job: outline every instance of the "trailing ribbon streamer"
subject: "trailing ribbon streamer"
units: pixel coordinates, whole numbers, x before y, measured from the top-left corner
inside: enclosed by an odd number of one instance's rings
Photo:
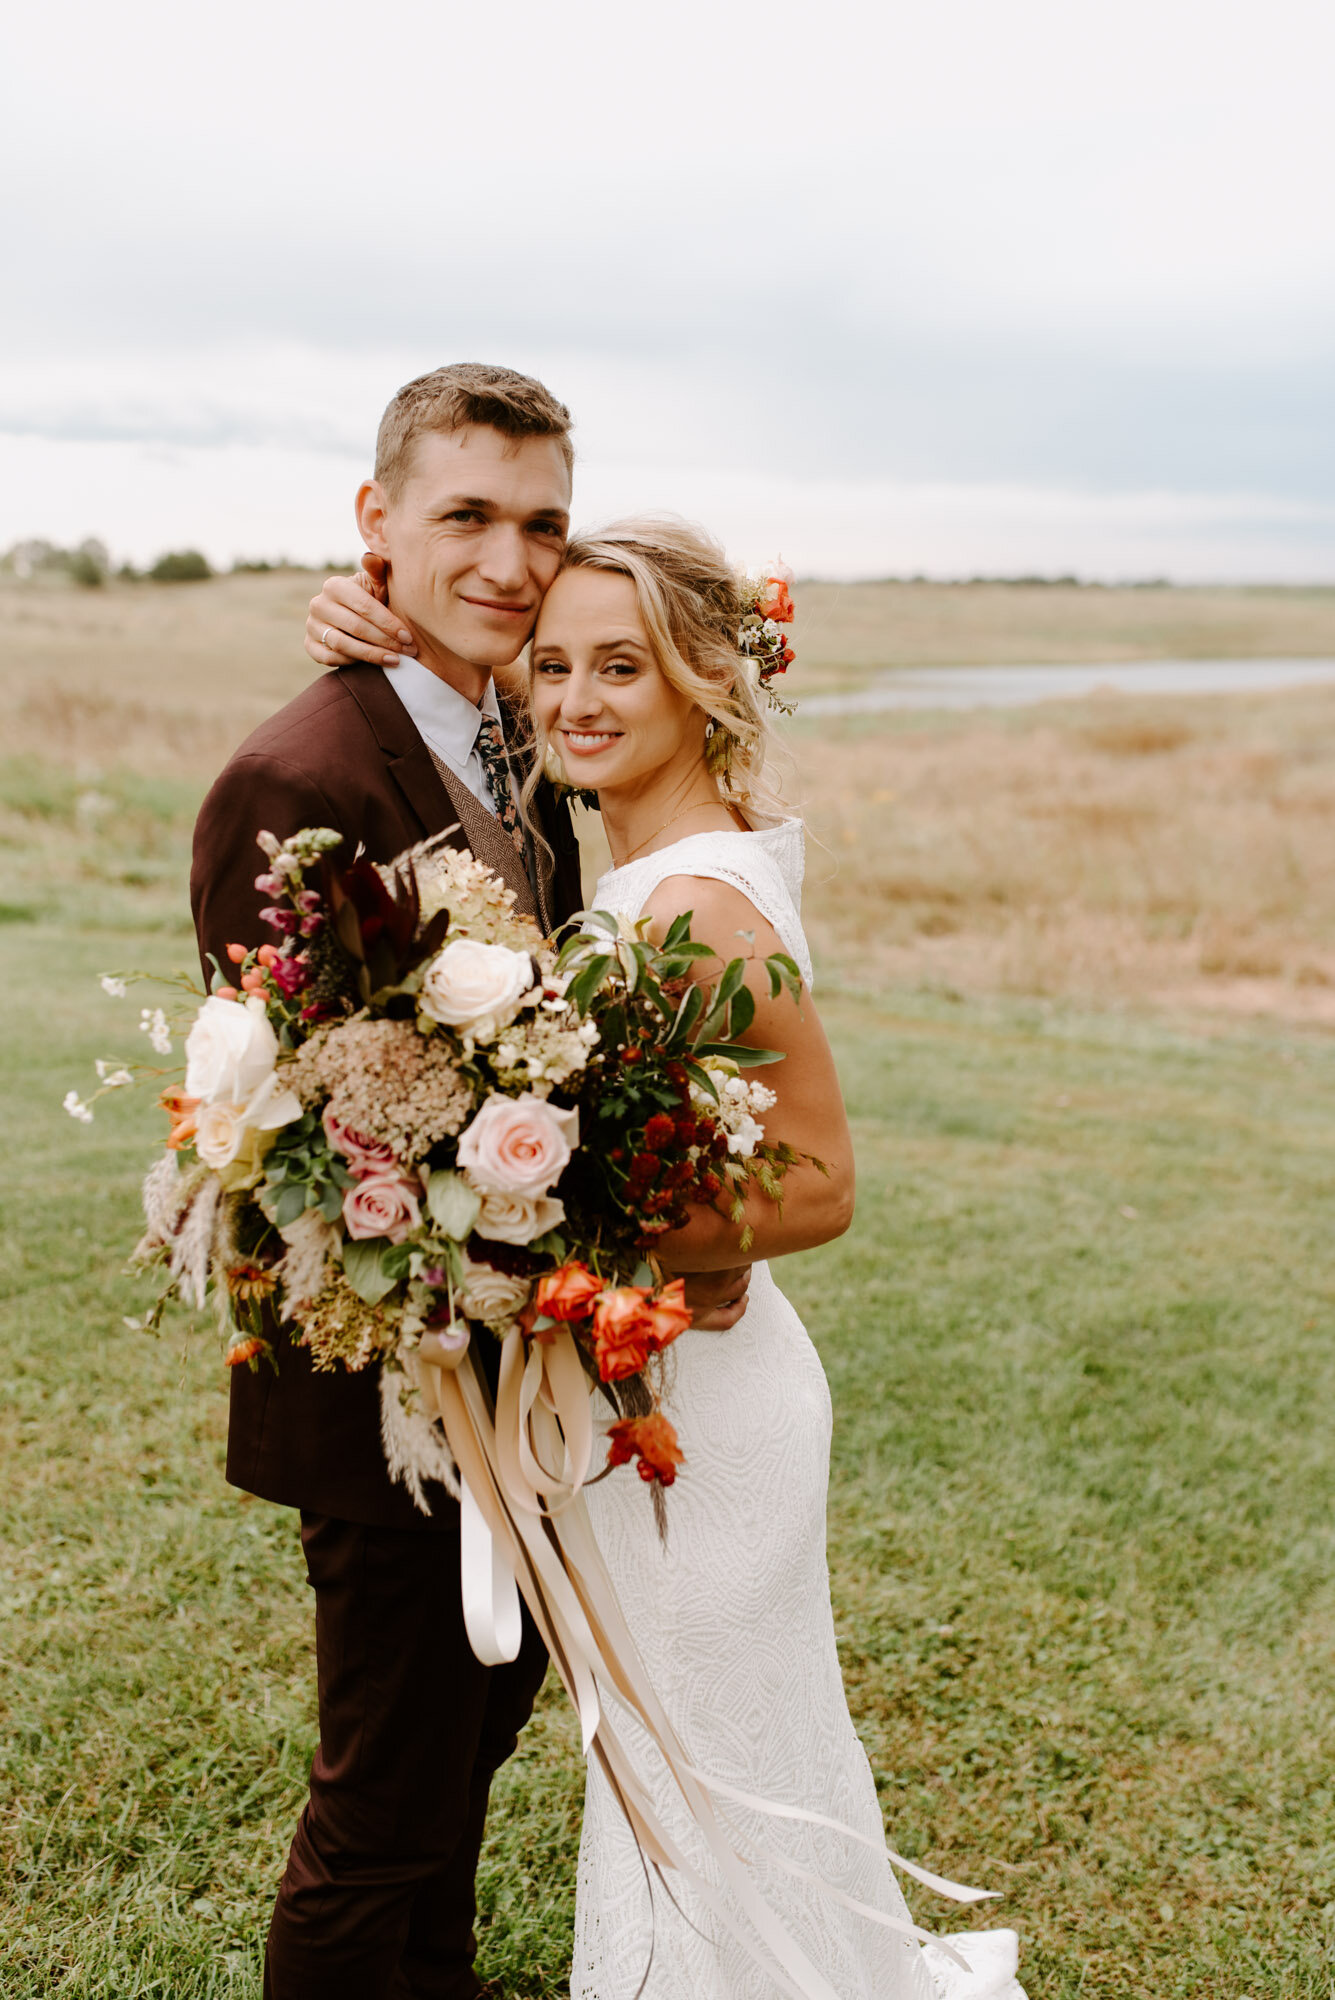
[[[724,1800],[773,1816],[818,1824],[876,1851],[937,1892],[965,1903],[991,1896],[932,1874],[837,1820],[796,1807],[775,1805],[711,1778],[692,1763],[651,1684],[598,1548],[582,1494],[594,1448],[589,1384],[568,1326],[527,1346],[517,1328],[504,1337],[495,1411],[471,1351],[455,1370],[422,1365],[422,1393],[430,1416],[438,1418],[460,1471],[470,1560],[464,1574],[476,1611],[464,1606],[469,1633],[494,1651],[509,1637],[502,1571],[523,1597],[580,1719],[584,1754],[597,1758],[649,1867],[674,1870],[767,1973],[786,2000],[839,2000],[758,1891],[746,1862],[715,1809]],[[683,1854],[664,1825],[599,1694],[600,1680],[644,1728],[672,1778],[727,1895]],[[856,1900],[788,1859],[764,1853],[756,1857],[777,1864],[880,1926],[932,1945],[967,1973],[969,1963],[943,1938]]]
[[[464,1622],[472,1651],[482,1664],[490,1666],[511,1663],[517,1658],[522,1638],[522,1620],[519,1595],[514,1573],[496,1545],[468,1482],[461,1482],[461,1570]]]

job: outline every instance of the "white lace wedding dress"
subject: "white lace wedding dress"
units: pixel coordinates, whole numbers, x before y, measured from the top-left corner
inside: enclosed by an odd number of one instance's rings
[[[660,1545],[646,1488],[627,1470],[586,1492],[593,1528],[651,1679],[697,1769],[768,1801],[806,1808],[883,1839],[875,1781],[848,1712],[836,1650],[825,1555],[831,1404],[820,1360],[794,1309],[759,1263],[743,1320],[725,1335],[688,1331],[671,1348],[668,1403],[687,1461],[668,1497],[669,1542]],[[589,1765],[578,1880],[571,2000],[774,2000],[776,1985],[674,1873],[650,1888],[632,1837],[599,1768]],[[843,2000],[1025,2000],[1016,1979],[1016,1934],[997,1930],[951,1935],[974,1969],[967,1975],[942,1954],[856,1915],[817,1887],[761,1859],[753,1880],[801,1948]],[[758,830],[691,836],[600,878],[591,907],[634,918],[659,882],[676,874],[715,878],[738,887],[770,923],[809,981],[812,970],[799,916],[804,841],[799,821]],[[742,1851],[781,1856],[859,1901],[907,1921],[906,1904],[887,1861],[833,1832],[729,1806],[726,1817]],[[617,1720],[666,1825],[708,1879],[719,1880],[691,1832],[674,1786],[638,1727],[615,1702]]]

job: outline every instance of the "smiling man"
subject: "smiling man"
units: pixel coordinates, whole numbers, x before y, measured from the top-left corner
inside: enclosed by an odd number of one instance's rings
[[[233,1370],[226,1477],[259,1498],[299,1509],[308,1576],[315,1593],[320,1745],[268,1935],[264,1994],[273,2000],[460,2000],[481,1991],[473,1966],[474,1879],[492,1774],[513,1748],[547,1666],[531,1625],[513,1664],[487,1669],[474,1658],[461,1621],[458,1504],[437,1485],[428,1518],[387,1475],[381,1443],[379,1369],[322,1374],[274,1328],[278,1366]],[[465,365],[442,369],[401,389],[380,424],[374,477],[359,490],[356,509],[368,547],[386,562],[397,643],[417,653],[390,666],[349,661],[317,680],[241,745],[209,793],[197,821],[191,889],[201,955],[227,965],[227,945],[262,941],[259,834],[328,825],[377,864],[444,830],[495,868],[546,929],[581,906],[578,854],[567,812],[547,790],[536,807],[551,856],[522,827],[515,802],[523,735],[498,701],[492,675],[519,655],[565,548],[571,485],[570,414],[541,384],[505,369]]]

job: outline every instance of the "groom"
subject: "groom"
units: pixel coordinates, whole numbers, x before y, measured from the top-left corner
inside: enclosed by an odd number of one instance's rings
[[[388,1477],[380,1444],[377,1371],[317,1373],[304,1350],[279,1340],[279,1366],[233,1370],[226,1478],[256,1496],[300,1510],[302,1544],[315,1601],[320,1744],[268,1934],[265,2000],[469,2000],[483,1991],[473,1968],[474,1881],[492,1776],[512,1751],[543,1678],[547,1660],[529,1617],[515,1662],[487,1669],[471,1653],[460,1609],[459,1506],[437,1485],[426,1518]],[[201,952],[227,965],[227,945],[261,941],[258,831],[284,838],[305,826],[332,826],[379,864],[444,828],[500,874],[545,931],[582,907],[577,844],[565,805],[544,784],[535,807],[545,846],[529,834],[516,810],[522,751],[491,674],[518,658],[561,561],[569,526],[572,458],[569,412],[538,382],[509,370],[461,363],[410,382],[391,401],[378,430],[374,476],[356,496],[364,544],[386,564],[390,603],[375,612],[417,652],[389,670],[357,660],[321,677],[241,745],[207,795],[196,828],[190,892]],[[691,1281],[698,1325],[731,1325],[737,1273]]]

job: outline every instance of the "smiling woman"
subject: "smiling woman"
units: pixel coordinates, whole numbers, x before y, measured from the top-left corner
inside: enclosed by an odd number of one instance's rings
[[[874,1783],[848,1714],[831,1618],[824,1540],[831,1410],[821,1364],[797,1314],[758,1261],[744,1314],[723,1341],[692,1327],[674,1342],[670,1403],[690,1424],[691,1487],[673,1508],[667,1549],[611,1480],[586,1493],[593,1535],[651,1685],[692,1757],[745,1811],[750,1920],[794,1981],[765,1978],[764,1991],[866,2000],[1021,2000],[1014,1932],[980,1932],[923,1950],[886,1856]],[[850,1225],[853,1155],[837,1074],[809,992],[811,969],[800,911],[802,823],[766,812],[757,797],[767,737],[749,643],[765,631],[776,666],[789,655],[774,635],[793,607],[778,577],[749,625],[750,598],[717,543],[682,521],[639,519],[576,541],[541,606],[530,674],[536,736],[597,793],[614,865],[594,889],[593,910],[659,938],[688,918],[717,949],[746,940],[735,974],[754,1006],[742,1040],[781,1057],[758,1104],[790,1160],[782,1211],[720,1214],[702,1202],[655,1247],[674,1270],[710,1270],[732,1261],[743,1216],[757,1260],[831,1241]],[[636,1753],[634,1774],[679,1853],[669,1901],[654,1894],[617,1799],[602,1770],[590,1764],[578,1886],[572,2000],[638,1991],[647,2000],[699,1993],[734,2000],[761,1990],[755,1963],[737,1930],[731,1883],[715,1877],[661,1757],[648,1745]],[[772,996],[763,961],[787,954],[800,1004]],[[702,944],[679,1003],[690,1007],[689,979],[717,963]],[[724,1096],[757,1090],[734,1071],[717,1082]],[[830,1849],[813,1836],[812,1822],[852,1835]],[[663,1163],[649,1152],[631,1168],[660,1176]],[[979,1893],[946,1883],[943,1892],[970,1901]]]

